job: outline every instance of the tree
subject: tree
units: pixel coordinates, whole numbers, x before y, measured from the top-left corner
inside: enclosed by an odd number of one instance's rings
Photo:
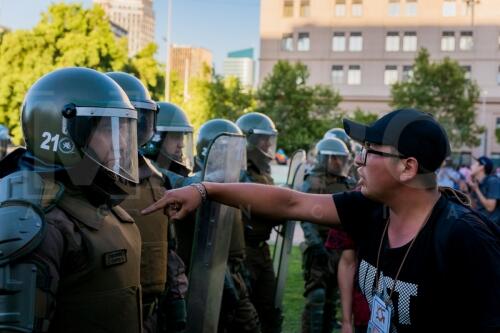
[[[58,68],[71,66],[88,67],[102,72],[115,71],[125,71],[136,75],[146,86],[155,100],[163,100],[164,88],[164,68],[153,58],[158,46],[150,44],[131,59],[127,58],[127,39],[117,39],[113,33],[103,10],[99,5],[89,9],[83,9],[81,5],[61,3],[50,6],[47,12],[42,14],[40,22],[31,30],[21,30],[4,33],[0,36],[0,109],[0,123],[6,124],[10,130],[15,142],[19,144],[21,137],[21,130],[19,122],[19,113],[24,96],[31,85],[43,75]]]
[[[165,79],[165,67],[155,60],[154,56],[157,51],[157,45],[154,43],[149,43],[144,49],[139,52],[133,57],[130,60],[123,70],[126,72],[133,74],[137,77],[144,83],[154,100],[159,101],[164,101]]]
[[[79,4],[56,4],[50,6],[47,12],[42,14],[40,22],[31,30],[21,30],[5,33],[2,38],[0,46],[0,110],[0,123],[5,123],[9,128],[16,142],[19,143],[21,135],[19,111],[25,94],[31,85],[43,75],[57,68],[72,66],[79,66],[92,68],[103,72],[122,69],[128,60],[125,40],[116,41],[102,8],[96,6],[86,11]]]
[[[183,106],[195,128],[197,128],[210,119],[218,118],[222,118],[234,121],[240,116],[247,112],[255,107],[255,100],[251,91],[246,91],[237,77],[232,77],[222,78],[224,77],[212,73],[212,80],[207,80],[206,72],[211,70],[206,66],[203,73],[200,77],[190,79],[188,98],[182,105]]]
[[[278,61],[271,72],[264,80],[261,87],[257,92],[257,98],[258,102],[256,111],[264,113],[271,117],[275,123],[279,132],[278,145],[290,153],[300,148],[307,149],[309,145],[317,141],[330,128],[340,126],[342,114],[336,109],[341,100],[340,95],[328,86],[321,85],[309,86],[306,83],[309,74],[306,66],[301,63],[292,64],[286,61]]]
[[[478,135],[483,132],[483,128],[477,125],[475,121],[475,106],[478,101],[480,92],[477,83],[465,77],[465,72],[456,61],[446,58],[439,62],[431,62],[427,49],[421,49],[415,60],[412,77],[408,81],[395,83],[391,88],[392,100],[391,105],[398,108],[407,107],[414,107],[434,115],[447,131],[452,146],[457,148],[463,145],[474,146],[479,144]]]
[[[363,111],[363,110],[358,107],[354,110],[353,114],[349,118],[356,122],[364,124],[370,124],[374,122],[378,119],[378,115],[373,113]]]

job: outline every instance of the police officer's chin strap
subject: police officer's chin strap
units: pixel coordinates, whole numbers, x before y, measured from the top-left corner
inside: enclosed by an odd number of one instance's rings
[[[270,164],[272,160],[272,157],[270,157],[256,147],[252,147],[247,149],[247,158],[258,170],[261,174],[270,174],[271,172],[271,168]]]
[[[118,176],[112,173],[96,163],[90,158],[85,155],[82,161],[72,168],[66,170],[72,184],[73,184],[80,188],[92,205],[97,206],[104,204],[110,207],[116,206],[126,198],[127,193],[120,188],[117,184],[117,182],[125,183],[129,183],[129,182]]]

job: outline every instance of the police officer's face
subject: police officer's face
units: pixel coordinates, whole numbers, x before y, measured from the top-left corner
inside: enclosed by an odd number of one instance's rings
[[[329,155],[327,159],[327,172],[333,175],[340,175],[343,173],[345,165],[346,165],[347,159],[345,156]]]
[[[182,161],[183,156],[184,140],[184,133],[180,132],[167,132],[165,137],[162,143],[162,148],[161,146],[162,151],[168,155],[173,157],[176,161]]]
[[[258,135],[257,140],[257,148],[267,153],[269,150],[272,144],[271,141],[271,137],[268,135]]]
[[[124,156],[127,145],[126,138],[122,133],[128,133],[128,123],[124,122],[120,122],[116,129],[113,128],[111,119],[107,118],[104,118],[99,121],[89,137],[89,141],[88,146],[95,155],[97,159],[102,165],[111,169],[119,162],[121,156]]]

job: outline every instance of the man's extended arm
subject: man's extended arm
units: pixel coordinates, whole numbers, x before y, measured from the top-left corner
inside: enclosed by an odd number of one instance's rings
[[[257,214],[274,219],[306,220],[314,223],[325,224],[339,223],[339,218],[331,195],[325,194],[308,194],[274,186],[246,183],[236,183],[224,184],[203,182],[207,191],[209,199],[232,207],[243,208]],[[159,209],[168,208],[169,214],[173,219],[181,219],[190,212],[195,210],[201,203],[201,195],[192,185],[175,190],[167,191],[162,199],[142,212],[146,214]]]

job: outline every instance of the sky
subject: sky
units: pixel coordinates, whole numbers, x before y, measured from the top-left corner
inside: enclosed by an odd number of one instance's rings
[[[228,52],[251,47],[255,48],[254,57],[258,59],[259,49],[259,20],[260,0],[172,0],[172,43],[176,44],[207,48],[212,52],[216,72],[221,73],[223,61]],[[0,0],[0,25],[6,26],[11,29],[30,29],[38,22],[41,13],[47,9],[50,4],[62,0]],[[166,58],[167,0],[153,0],[156,21],[155,34],[155,40],[159,47],[157,59],[164,63]],[[64,0],[64,2],[81,2],[87,8],[92,5],[92,0]]]

